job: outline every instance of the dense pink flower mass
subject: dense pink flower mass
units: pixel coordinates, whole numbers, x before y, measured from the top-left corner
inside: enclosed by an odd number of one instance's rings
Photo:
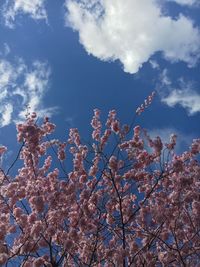
[[[13,176],[2,169],[0,173],[0,266],[22,266],[26,267],[55,266],[134,266],[138,267],[171,266],[200,266],[200,166],[199,162],[200,144],[200,139],[194,140],[189,150],[181,154],[176,154],[174,150],[176,143],[176,136],[172,135],[168,144],[164,144],[159,136],[153,139],[139,126],[123,126],[117,118],[116,110],[110,111],[107,121],[104,125],[100,118],[100,111],[95,109],[91,124],[93,128],[92,136],[93,140],[90,144],[83,143],[77,129],[71,129],[68,137],[64,143],[50,138],[50,134],[54,131],[55,127],[46,117],[42,125],[37,125],[35,113],[23,123],[17,126],[18,134],[18,141],[22,143],[19,160],[24,164]],[[153,95],[146,100],[144,107],[140,107],[139,114],[149,105],[152,99]],[[66,171],[64,162],[71,160],[71,169]],[[5,153],[6,149],[3,145],[0,149],[0,154]]]

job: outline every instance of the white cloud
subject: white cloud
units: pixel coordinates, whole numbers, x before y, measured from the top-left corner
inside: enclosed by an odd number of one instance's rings
[[[92,1],[83,0],[79,1],[75,0],[66,0],[65,4],[66,8],[66,26],[71,26],[74,30],[79,32],[79,36],[80,42],[84,47],[88,53],[104,61],[112,61],[119,60],[123,65],[125,72],[136,73],[143,64],[149,60],[152,55],[159,51],[163,53],[164,57],[170,61],[175,62],[180,60],[186,62],[189,66],[193,66],[198,60],[200,56],[200,34],[197,28],[194,27],[192,20],[181,15],[176,19],[166,16],[162,12],[162,6],[155,0],[128,0],[124,1],[118,0],[90,0]]]
[[[29,108],[29,112],[33,112],[36,111],[39,117],[50,116],[54,113],[56,112],[57,108],[53,107],[47,108],[43,108],[41,104],[44,96],[47,90],[49,81],[49,77],[51,72],[49,67],[47,63],[44,63],[39,61],[36,61],[32,63],[32,68],[25,73],[24,77],[24,81],[23,88],[18,87],[16,91],[15,90],[13,94],[21,96],[22,98],[23,103],[27,105]],[[26,113],[26,108],[25,108],[19,113],[19,117],[23,119]]]
[[[178,89],[173,90],[168,96],[162,99],[162,101],[168,105],[168,106],[173,107],[176,105],[179,105],[186,109],[188,111],[189,115],[193,115],[198,112],[200,112],[200,94],[199,94],[193,90],[188,88],[180,90]]]
[[[7,0],[3,8],[3,16],[5,20],[5,25],[9,27],[10,28],[14,28],[15,26],[15,20],[16,16],[20,15],[25,14],[31,17],[32,19],[37,20],[46,20],[47,22],[47,13],[45,7],[45,3],[44,5],[45,0]]]
[[[195,90],[195,86],[194,82],[190,81],[185,81],[183,77],[180,78],[176,81],[172,81],[169,76],[168,70],[164,69],[160,75],[160,81],[157,85],[157,90],[161,98],[161,101],[170,107],[174,107],[178,105],[186,109],[189,115],[193,115],[200,111],[200,94]]]
[[[3,53],[6,57],[10,52],[10,48],[8,44],[6,43],[4,43],[4,53]]]
[[[164,69],[163,70],[160,75],[159,79],[161,84],[161,87],[167,86],[168,88],[172,83],[171,79],[170,79],[168,74],[168,70],[166,68]]]
[[[13,111],[13,105],[10,103],[8,103],[6,104],[2,106],[1,105],[0,111],[2,115],[1,114],[0,127],[2,127],[6,126],[10,124]]]
[[[199,0],[166,0],[170,2],[175,2],[180,5],[186,5],[191,6],[195,5],[195,6],[199,4]]]
[[[159,69],[160,67],[157,61],[153,60],[149,60],[149,62],[151,65],[153,69]]]
[[[16,74],[13,67],[8,61],[3,60],[1,61],[0,62],[0,91],[2,94],[2,88],[3,88],[7,85],[8,85],[12,84],[15,80],[16,78]]]
[[[38,61],[33,62],[31,66],[25,64],[21,58],[16,63],[12,63],[4,59],[0,60],[0,99],[1,103],[0,110],[0,128],[10,124],[13,121],[17,122],[24,119],[27,111],[27,105],[29,108],[29,112],[36,111],[39,117],[50,116],[58,110],[54,107],[46,108],[43,105],[43,99],[48,89],[50,73],[51,73],[49,65],[46,63]]]

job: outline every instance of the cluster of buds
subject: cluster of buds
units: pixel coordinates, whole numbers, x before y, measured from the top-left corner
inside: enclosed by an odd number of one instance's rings
[[[8,149],[4,146],[0,146],[0,156],[6,152],[7,150]]]
[[[153,91],[152,94],[147,97],[147,99],[145,99],[143,104],[141,104],[141,106],[136,109],[136,114],[139,115],[151,104],[155,95],[155,91]]]
[[[94,109],[94,115],[91,122],[91,125],[94,130],[93,129],[92,137],[94,140],[99,141],[100,139],[102,124],[101,126],[100,115],[100,110],[96,109]]]

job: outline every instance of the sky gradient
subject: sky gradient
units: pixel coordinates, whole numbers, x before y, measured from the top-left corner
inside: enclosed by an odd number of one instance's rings
[[[188,146],[193,138],[198,138],[200,134],[200,28],[200,8],[198,0],[106,0],[65,0],[56,1],[34,0],[2,0],[0,4],[1,19],[0,24],[0,113],[0,143],[8,146],[11,158],[17,148],[15,124],[24,119],[28,104],[30,111],[36,111],[41,118],[46,115],[51,116],[57,127],[55,137],[66,139],[69,127],[78,127],[85,139],[89,140],[90,124],[94,108],[102,109],[102,119],[105,119],[109,110],[116,109],[122,122],[127,123],[131,122],[137,108],[152,91],[156,90],[156,96],[151,106],[141,116],[136,119],[136,123],[147,129],[153,136],[160,135],[167,142],[170,134],[175,132],[178,136],[178,150],[182,151]]]

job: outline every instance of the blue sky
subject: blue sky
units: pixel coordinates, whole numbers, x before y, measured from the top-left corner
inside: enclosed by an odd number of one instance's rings
[[[17,150],[15,123],[23,120],[27,105],[41,117],[48,114],[57,125],[55,136],[66,139],[69,127],[77,127],[85,138],[89,140],[90,122],[94,108],[102,109],[102,118],[105,119],[109,110],[116,109],[121,120],[125,123],[130,123],[136,109],[152,91],[156,90],[156,96],[152,104],[147,111],[137,118],[136,123],[149,130],[152,135],[161,135],[166,141],[170,133],[176,133],[179,138],[179,151],[187,147],[193,138],[198,138],[200,133],[200,16],[200,9],[199,0],[68,0],[50,1],[40,0],[1,0],[0,5],[1,18],[0,23],[0,119],[0,143],[7,145],[11,151]]]

